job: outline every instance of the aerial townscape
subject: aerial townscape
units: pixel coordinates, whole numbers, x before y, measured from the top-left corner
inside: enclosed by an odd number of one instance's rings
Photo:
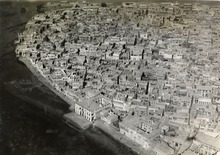
[[[35,15],[26,25],[25,30],[18,34],[16,53],[19,60],[25,63],[30,70],[46,85],[70,105],[70,112],[64,115],[66,122],[71,125],[75,124],[86,130],[90,126],[99,128],[117,140],[126,145],[139,154],[156,155],[220,155],[220,26],[220,8],[199,3],[158,3],[124,2],[120,4],[104,3],[91,3],[85,2],[51,2],[46,4],[49,7],[57,4],[60,8]],[[62,9],[63,4],[69,7]]]

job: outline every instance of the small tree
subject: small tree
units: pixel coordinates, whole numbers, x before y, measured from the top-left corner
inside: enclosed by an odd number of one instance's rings
[[[107,7],[107,4],[105,3],[101,3],[101,7]]]
[[[50,42],[50,40],[47,35],[43,38],[43,41]]]

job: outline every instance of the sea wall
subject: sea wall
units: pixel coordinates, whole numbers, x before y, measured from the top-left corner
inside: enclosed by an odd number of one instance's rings
[[[47,87],[57,95],[61,98],[67,103],[71,106],[71,105],[75,105],[75,102],[74,101],[70,99],[62,93],[60,92],[47,80],[45,78],[33,65],[30,61],[29,59],[25,58],[19,58],[18,60],[23,62],[29,69],[38,79],[40,81]]]
[[[21,61],[21,63],[24,63],[35,76],[40,81],[47,87],[57,95],[61,98],[68,104],[73,107],[74,107],[75,103],[75,101],[70,99],[61,92],[60,92],[47,80],[45,78],[34,66],[29,59],[25,58],[18,58],[18,61]],[[65,114],[66,113],[62,113],[62,117],[63,119],[70,127],[75,126],[76,126],[84,130],[88,129],[90,127],[91,123],[92,122],[88,122],[84,117],[81,117],[77,115],[73,112],[72,112]]]

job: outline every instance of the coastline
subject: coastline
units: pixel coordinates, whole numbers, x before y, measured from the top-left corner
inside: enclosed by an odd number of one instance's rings
[[[55,89],[51,84],[51,83],[46,80],[40,72],[36,69],[34,67],[31,63],[27,58],[18,58],[17,60],[24,64],[34,75],[34,76],[48,88],[52,91],[62,99],[71,107],[68,108],[74,107],[75,104],[73,100],[71,100],[66,96],[60,92]],[[75,125],[80,128],[84,130],[89,128],[91,124],[88,124],[88,123],[85,118],[77,116],[74,112],[69,112],[71,113],[63,113],[62,117],[65,122],[66,123],[70,126]],[[69,122],[72,121],[71,123]]]
[[[36,76],[38,80],[42,82],[45,86],[51,90],[57,95],[61,98],[67,103],[70,105],[70,106],[75,105],[74,102],[64,95],[58,91],[46,80],[45,81],[45,77],[44,77],[39,73],[40,72],[36,70],[31,63],[30,60],[29,60],[26,58],[18,58],[18,62],[19,61],[23,62],[32,73]]]
[[[16,94],[16,90],[12,90],[12,94],[15,94],[26,101],[30,102],[38,108],[44,109],[48,109],[47,112],[52,114],[53,113],[58,116],[68,125],[75,130],[75,129],[79,131],[84,132],[89,128],[91,127],[95,129],[100,130],[101,132],[109,137],[114,140],[126,146],[131,150],[139,154],[154,155],[156,155],[156,153],[150,150],[145,150],[142,148],[137,144],[122,134],[117,130],[110,125],[101,120],[96,120],[93,124],[91,123],[83,123],[81,122],[85,120],[84,118],[79,116],[74,112],[67,113],[52,106],[48,105],[44,105],[44,103],[35,99],[33,99],[27,95],[23,97],[21,93],[20,94]],[[46,87],[57,95],[62,99],[69,105],[70,105],[69,110],[74,110],[74,106],[75,104],[74,99],[72,100],[54,87],[52,83],[43,76],[41,71],[38,70],[29,59],[25,58],[17,58],[19,64],[20,63],[21,63],[27,67],[39,81],[43,83]],[[10,91],[13,86],[9,85],[6,89]]]
[[[85,131],[91,127],[96,128],[109,137],[114,140],[124,145],[130,149],[134,152],[141,155],[156,155],[154,151],[150,150],[146,150],[144,149],[138,144],[134,142],[127,137],[123,135],[118,131],[101,120],[96,120],[95,123],[91,124],[91,123],[85,120],[86,119],[77,115],[73,112],[71,112],[66,114],[64,113],[63,112],[62,118],[65,123],[72,128]],[[51,90],[57,95],[64,100],[67,104],[72,105],[73,101],[70,100],[65,96],[56,90],[39,72],[37,72],[29,60],[25,58],[18,58],[18,62],[19,61],[28,67],[29,70],[33,73],[35,77],[47,87]]]
[[[18,99],[23,99],[20,101],[25,103],[23,104],[30,104],[30,107],[33,107],[33,109],[37,108],[36,111],[37,114],[40,109],[40,111],[43,115],[45,109],[47,110],[45,111],[46,115],[50,115],[54,117],[56,119],[63,121],[63,122],[67,120],[63,117],[67,109],[63,108],[64,109],[61,108],[60,110],[52,105],[53,104],[44,104],[46,103],[42,101],[32,97],[28,95],[24,95],[24,93],[22,92],[12,84],[10,84],[11,79],[10,81],[10,79],[5,82],[2,83],[3,91],[8,92],[6,93],[10,94]],[[45,84],[48,81],[44,81],[45,79],[40,80],[38,77],[42,75],[38,73],[34,70],[35,69],[32,70],[29,68],[34,67],[28,65],[22,61],[18,59],[17,58],[17,62],[15,62],[16,60],[14,51],[14,47],[13,45],[13,49],[8,52],[5,52],[5,54],[11,54],[12,51],[13,55],[13,63],[19,63],[28,68],[33,74],[31,74],[31,77],[33,77],[33,75],[45,86],[51,90],[57,95],[61,98],[64,99],[65,96],[59,96],[59,92],[55,91],[54,90],[49,88],[50,84],[49,82],[49,85]],[[81,131],[79,132],[84,132],[84,130],[82,130],[80,126],[72,121],[71,120],[72,127],[70,124],[71,128],[66,128],[69,130],[73,130],[73,132],[75,132],[74,130]],[[0,116],[0,132],[2,126],[1,122],[5,121],[5,117],[4,119],[3,117],[1,121],[1,114]],[[101,145],[103,139],[101,139],[97,138],[95,137],[96,136],[90,138],[94,138],[100,142]],[[0,154],[5,154],[4,151],[5,150],[0,149]],[[23,28],[21,28],[20,27],[24,25],[19,25],[19,27],[23,32]],[[85,135],[87,136],[90,134],[86,132],[85,131]],[[2,140],[4,139],[0,138],[0,143],[4,141]],[[15,108],[20,104],[15,101],[17,105]],[[21,79],[12,79],[15,81]],[[6,50],[2,50],[2,52],[4,51],[8,51],[8,49]],[[31,120],[31,122],[35,123],[36,122]],[[65,106],[67,102],[68,103],[69,102],[65,101]],[[13,68],[14,66],[12,67],[13,71],[15,68]],[[17,73],[18,72],[13,73],[16,75]],[[39,132],[35,129],[33,129],[33,130]],[[19,122],[17,122],[20,124],[23,124]],[[19,134],[22,136],[25,136],[21,134]],[[109,137],[112,139],[113,139],[111,136]],[[15,32],[13,29],[13,33]],[[4,53],[3,55],[0,55],[3,57]],[[3,103],[2,101],[1,99],[1,103]],[[62,123],[64,126],[66,125]],[[51,126],[47,126],[45,127],[49,127]],[[97,134],[95,133],[94,133],[94,135]],[[19,32],[21,31],[21,30],[19,30]],[[35,74],[34,74],[35,72],[37,73]],[[87,131],[91,132],[88,130],[87,130]],[[104,151],[102,150],[101,150],[102,152]],[[16,35],[17,37],[17,32]],[[6,134],[5,132],[4,135]],[[14,133],[9,133],[12,134]],[[14,139],[9,139],[12,140]],[[1,145],[0,148],[2,147]]]
[[[118,131],[101,120],[97,120],[94,124],[94,127],[98,128],[99,130],[108,136],[112,138],[118,142],[119,142],[123,144],[129,148],[133,151],[140,155],[156,155],[156,153],[154,151],[150,150],[146,150],[143,148],[138,144],[133,141],[124,135],[123,135]]]

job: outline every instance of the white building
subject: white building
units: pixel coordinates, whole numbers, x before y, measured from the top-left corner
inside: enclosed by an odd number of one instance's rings
[[[113,105],[115,109],[122,111],[129,111],[130,107],[130,102],[128,102],[128,96],[127,94],[119,93],[119,91],[113,99]]]
[[[107,109],[111,107],[111,100],[101,95],[97,95],[97,96],[92,97],[78,102],[78,103],[75,104],[75,113],[84,117],[88,120],[92,122],[93,121],[98,118],[99,118],[100,114],[100,112]]]
[[[197,104],[202,105],[211,105],[212,103],[212,102],[211,98],[198,98],[198,100]]]
[[[122,122],[119,123],[120,131],[121,133],[131,139],[135,142],[139,144],[145,149],[149,149],[150,147],[150,139],[155,136],[156,136],[157,133],[160,133],[160,129],[157,128],[160,122],[149,119],[147,119],[142,117],[134,116],[130,115],[130,116],[125,117]]]

